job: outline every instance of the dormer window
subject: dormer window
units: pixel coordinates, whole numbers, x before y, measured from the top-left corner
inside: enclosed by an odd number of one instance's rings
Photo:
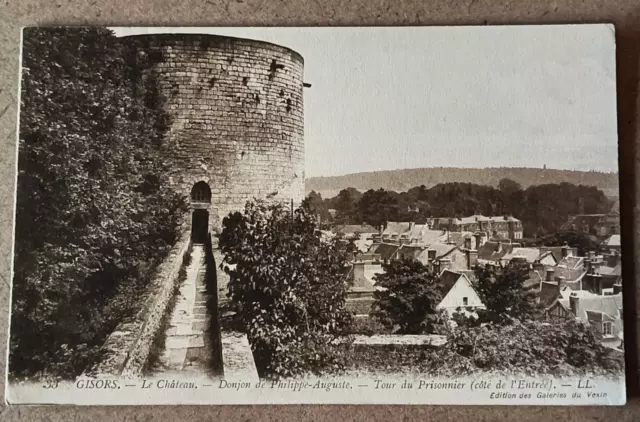
[[[612,336],[612,323],[610,322],[603,322],[602,325],[602,335],[605,336]]]

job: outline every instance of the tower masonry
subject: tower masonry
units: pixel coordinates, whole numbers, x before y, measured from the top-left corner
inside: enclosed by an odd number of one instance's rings
[[[170,147],[171,183],[180,193],[189,197],[193,215],[193,226],[204,225],[214,233],[220,230],[223,218],[231,212],[242,210],[247,200],[254,198],[269,198],[299,204],[304,196],[304,174],[303,57],[293,50],[266,42],[212,35],[188,34],[160,34],[125,37],[139,44],[138,56],[145,56],[151,64],[141,76],[160,94],[162,105],[170,118],[166,137]]]

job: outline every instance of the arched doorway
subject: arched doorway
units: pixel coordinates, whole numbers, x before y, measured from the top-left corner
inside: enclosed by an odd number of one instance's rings
[[[211,191],[207,183],[202,181],[195,183],[191,191],[191,206],[193,210],[192,215],[192,229],[191,238],[193,243],[202,244],[206,242],[209,231],[209,209],[211,202]]]
[[[191,193],[191,203],[200,203],[211,204],[211,191],[207,183],[200,181],[195,184],[192,188]]]

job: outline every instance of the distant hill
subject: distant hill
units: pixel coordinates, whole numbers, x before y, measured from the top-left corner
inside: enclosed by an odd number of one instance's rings
[[[455,182],[466,182],[492,186],[497,186],[501,178],[509,178],[521,184],[524,188],[534,185],[565,182],[598,187],[609,197],[614,198],[619,197],[618,173],[588,172],[580,171],[533,168],[420,168],[418,169],[409,169],[356,173],[341,176],[325,177],[311,177],[306,179],[306,192],[315,191],[321,194],[323,198],[330,198],[337,195],[343,188],[352,187],[362,192],[371,189],[377,189],[382,188],[399,192],[404,191],[416,186],[424,185],[428,188],[440,183]]]

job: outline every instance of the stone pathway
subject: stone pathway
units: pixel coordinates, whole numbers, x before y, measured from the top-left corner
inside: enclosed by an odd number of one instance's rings
[[[161,374],[192,372],[198,376],[204,376],[209,373],[210,350],[206,332],[208,325],[208,318],[206,304],[207,299],[205,281],[204,249],[202,245],[193,245],[192,250],[191,261],[187,269],[186,279],[181,285],[166,333],[165,350],[160,359]]]

